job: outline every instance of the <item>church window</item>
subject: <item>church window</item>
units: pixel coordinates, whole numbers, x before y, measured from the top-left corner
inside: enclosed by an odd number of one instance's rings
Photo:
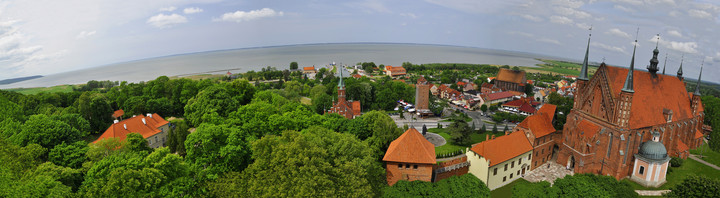
[[[640,166],[639,173],[641,175],[645,174],[644,173],[645,166],[644,168],[644,166]]]

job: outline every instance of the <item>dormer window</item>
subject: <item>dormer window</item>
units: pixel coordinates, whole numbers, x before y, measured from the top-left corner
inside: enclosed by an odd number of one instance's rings
[[[669,123],[673,120],[672,119],[673,111],[669,109],[663,109],[663,114],[666,119],[666,122]]]

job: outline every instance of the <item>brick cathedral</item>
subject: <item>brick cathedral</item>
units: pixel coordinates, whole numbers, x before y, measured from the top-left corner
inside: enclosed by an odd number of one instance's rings
[[[554,141],[559,147],[557,162],[578,173],[591,173],[611,176],[620,179],[630,176],[634,169],[636,156],[643,156],[645,151],[640,146],[653,139],[653,134],[659,135],[659,141],[665,148],[665,157],[669,156],[687,158],[689,149],[697,148],[702,142],[702,124],[704,115],[699,90],[700,79],[694,92],[687,92],[682,73],[682,62],[676,76],[665,75],[663,67],[663,73],[658,73],[658,52],[657,45],[646,71],[634,70],[635,46],[629,69],[607,65],[603,62],[592,77],[588,77],[588,56],[590,40],[588,38],[588,47],[577,83],[578,88],[574,100],[574,107],[568,115],[562,136]]]

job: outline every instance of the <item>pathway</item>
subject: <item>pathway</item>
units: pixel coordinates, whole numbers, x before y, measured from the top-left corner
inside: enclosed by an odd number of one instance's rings
[[[698,155],[690,154],[690,158],[695,160],[708,166],[713,168],[717,170],[720,170],[720,167],[717,166],[713,164],[707,162],[703,160],[698,157],[696,156]]]
[[[662,194],[672,191],[670,190],[635,190],[635,192],[639,194],[641,196],[662,196]]]
[[[566,175],[571,175],[575,174],[572,171],[568,170],[563,166],[552,161],[546,163],[539,166],[524,176],[524,179],[530,182],[548,181],[552,184],[557,178],[562,178]]]

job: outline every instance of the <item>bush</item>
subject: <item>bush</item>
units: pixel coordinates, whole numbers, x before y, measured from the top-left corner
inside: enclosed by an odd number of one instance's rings
[[[683,162],[683,159],[681,158],[675,157],[671,157],[670,163],[671,167],[678,167],[682,166]]]

